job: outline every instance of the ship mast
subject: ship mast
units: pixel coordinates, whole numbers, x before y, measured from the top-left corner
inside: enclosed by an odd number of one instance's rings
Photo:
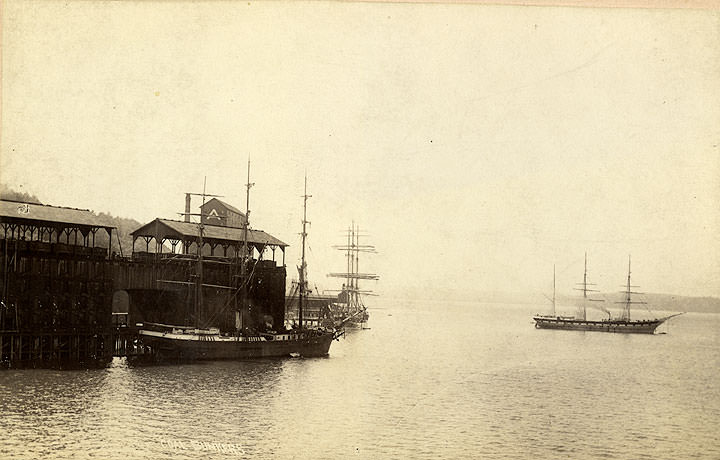
[[[346,303],[348,310],[351,308],[352,300],[351,296],[353,284],[352,274],[354,273],[353,266],[353,261],[352,250],[354,246],[354,220],[350,228],[348,228],[348,232],[347,261],[348,267],[347,271],[346,292]]]
[[[550,316],[556,316],[556,282],[555,263],[553,266],[553,287],[552,308],[552,315]]]
[[[241,331],[244,327],[243,320],[243,312],[247,299],[247,288],[250,281],[246,279],[248,255],[248,238],[249,216],[250,212],[249,205],[250,188],[256,184],[250,182],[250,161],[248,158],[247,169],[247,181],[245,185],[246,189],[246,209],[243,230],[243,243],[242,256],[240,270],[240,279],[242,284],[241,295],[241,301],[240,306],[241,310],[240,315],[240,325]]]
[[[352,264],[351,263],[353,275],[359,273],[358,266],[357,266],[359,251],[358,244],[359,246],[359,229],[353,222],[352,231],[352,254],[351,252]],[[359,302],[359,296],[357,292],[359,284],[357,278],[352,278],[352,308],[356,311],[360,307]]]
[[[583,314],[582,318],[585,322],[586,318],[586,313],[587,307],[586,309],[587,297],[587,254],[585,251],[584,265],[583,288]]]
[[[360,294],[371,294],[371,291],[361,291],[359,287],[359,280],[375,280],[380,279],[378,275],[371,273],[359,273],[359,252],[376,253],[375,247],[371,245],[359,245],[360,230],[353,221],[351,227],[347,228],[347,244],[343,246],[332,246],[336,249],[345,251],[347,259],[347,271],[343,273],[331,273],[327,276],[346,279],[341,294],[345,296],[344,301],[348,314],[354,315],[364,309]]]
[[[308,224],[306,211],[307,209],[307,200],[312,196],[307,194],[307,176],[305,176],[304,189],[304,195],[302,196],[304,200],[302,227],[302,245],[301,262],[299,286],[299,297],[298,320],[300,330],[302,330],[303,324],[303,307],[306,285],[305,273],[306,269],[305,255],[307,231],[306,230],[306,225]]]
[[[630,308],[630,304],[647,304],[643,301],[631,301],[631,294],[642,294],[644,293],[631,291],[631,287],[639,287],[631,285],[631,257],[629,254],[628,265],[628,270],[627,283],[624,287],[627,289],[624,291],[620,291],[625,294],[625,300],[622,302],[615,302],[617,303],[621,303],[625,305],[621,319],[625,321],[631,321]]]
[[[193,307],[195,319],[195,327],[202,328],[202,310],[204,301],[203,294],[203,256],[202,252],[204,245],[203,237],[204,235],[204,225],[203,218],[207,216],[203,212],[206,197],[223,197],[219,195],[206,194],[206,175],[203,182],[203,189],[202,193],[196,193],[186,192],[186,202],[185,213],[178,213],[183,216],[185,222],[190,222],[190,216],[200,216],[200,221],[198,227],[197,258],[198,262],[195,275],[196,279],[195,283],[189,282],[183,284],[195,284],[195,288],[194,303]],[[191,208],[191,196],[202,196],[202,201],[201,212],[197,214],[190,212]],[[170,283],[176,281],[164,280],[158,280],[156,281]]]
[[[196,301],[195,310],[197,327],[202,328],[202,308],[204,300],[203,295],[203,250],[204,246],[203,235],[204,230],[203,215],[202,216],[205,203],[206,183],[206,177],[204,177],[202,199],[200,222],[198,226],[198,262],[197,275],[198,281],[196,295]]]
[[[628,267],[627,288],[626,293],[626,297],[625,310],[623,316],[626,320],[630,321],[630,313],[631,293],[630,288],[631,290],[631,258],[629,255]]]
[[[592,289],[588,289],[588,285],[593,286],[596,284],[587,282],[587,252],[585,252],[584,263],[584,273],[583,277],[582,288],[575,288],[575,290],[579,290],[583,292],[582,316],[581,320],[586,321],[587,319],[587,301],[598,301],[602,302],[602,300],[588,299],[587,294],[589,292],[598,292],[598,290]]]

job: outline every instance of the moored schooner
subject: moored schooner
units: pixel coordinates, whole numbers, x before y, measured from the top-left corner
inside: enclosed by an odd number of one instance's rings
[[[194,324],[181,326],[155,323],[145,323],[141,325],[138,334],[143,346],[149,348],[151,355],[158,361],[180,360],[184,361],[228,359],[233,360],[264,357],[297,356],[311,357],[327,355],[332,341],[341,334],[330,328],[309,329],[304,327],[301,307],[298,327],[287,330],[282,320],[262,328],[250,327],[243,320],[253,307],[248,296],[248,287],[254,284],[254,271],[260,261],[249,261],[247,248],[249,225],[249,191],[251,187],[248,161],[248,181],[246,185],[246,213],[243,224],[243,241],[237,285],[233,286],[208,285],[204,283],[203,270],[205,259],[203,255],[205,227],[203,212],[197,228],[197,246],[195,282],[186,283],[197,291],[194,297]],[[208,318],[205,313],[203,290],[208,288],[227,291],[225,310],[231,310],[235,304],[235,329],[222,331],[211,322],[216,319],[217,313]],[[302,265],[304,268],[304,240],[306,233],[306,207],[308,195],[304,194],[303,239],[303,256]],[[305,294],[301,287],[301,306]],[[305,280],[301,273],[301,284]],[[203,206],[205,197],[203,189]]]
[[[598,292],[593,289],[588,289],[587,276],[587,254],[585,260],[585,269],[582,286],[583,296],[583,302],[580,308],[580,313],[575,317],[557,315],[555,307],[555,293],[553,292],[553,311],[551,315],[537,315],[533,317],[536,328],[609,332],[620,333],[636,333],[653,334],[658,327],[669,319],[682,313],[675,314],[660,318],[633,320],[630,316],[630,309],[632,304],[642,304],[646,302],[632,301],[631,294],[640,294],[632,291],[631,278],[630,259],[628,265],[628,272],[627,283],[624,290],[625,300],[621,303],[625,305],[620,317],[614,318],[606,308],[600,308],[609,315],[607,319],[597,320],[588,320],[586,306],[588,301],[602,302],[602,300],[588,299],[587,292]],[[553,278],[553,291],[555,286],[555,278]]]

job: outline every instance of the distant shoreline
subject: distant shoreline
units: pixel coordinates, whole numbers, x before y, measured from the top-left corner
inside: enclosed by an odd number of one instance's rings
[[[421,300],[435,303],[444,301],[459,302],[471,302],[513,304],[540,305],[549,304],[549,300],[541,294],[533,293],[528,294],[495,292],[489,293],[469,293],[465,295],[455,292],[449,292],[439,291],[421,294],[409,291],[404,295],[397,293],[382,295],[384,299],[401,300]],[[720,298],[704,296],[700,297],[684,296],[669,294],[646,293],[640,296],[647,303],[647,307],[651,310],[706,313],[720,313]],[[623,301],[622,294],[618,293],[599,293],[593,298],[605,299],[610,311],[620,306],[613,303]],[[577,304],[580,298],[572,296],[557,296],[557,303],[567,307]]]

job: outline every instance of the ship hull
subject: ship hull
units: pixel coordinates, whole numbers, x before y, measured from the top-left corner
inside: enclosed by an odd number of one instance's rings
[[[364,326],[369,319],[369,315],[365,312],[361,314],[356,315],[350,317],[343,321],[338,322],[343,325],[341,326],[348,327],[357,327],[359,328]]]
[[[631,321],[617,320],[593,321],[577,319],[567,319],[556,317],[534,317],[536,324],[536,328],[545,329],[579,330],[584,331],[592,331],[618,333],[632,333],[653,334],[655,331],[667,318],[648,320]]]
[[[330,346],[335,336],[330,332],[311,332],[300,334],[292,334],[283,336],[231,337],[216,337],[188,336],[184,334],[174,334],[151,331],[140,331],[140,335],[143,345],[150,347],[152,355],[156,361],[191,361],[214,360],[241,360],[261,358],[297,356],[310,357],[319,357],[328,355]]]

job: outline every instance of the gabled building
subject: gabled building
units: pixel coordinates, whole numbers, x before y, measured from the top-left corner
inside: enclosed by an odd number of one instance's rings
[[[202,206],[200,206],[203,224],[229,227],[242,228],[246,221],[246,216],[238,209],[216,198],[212,198]]]

